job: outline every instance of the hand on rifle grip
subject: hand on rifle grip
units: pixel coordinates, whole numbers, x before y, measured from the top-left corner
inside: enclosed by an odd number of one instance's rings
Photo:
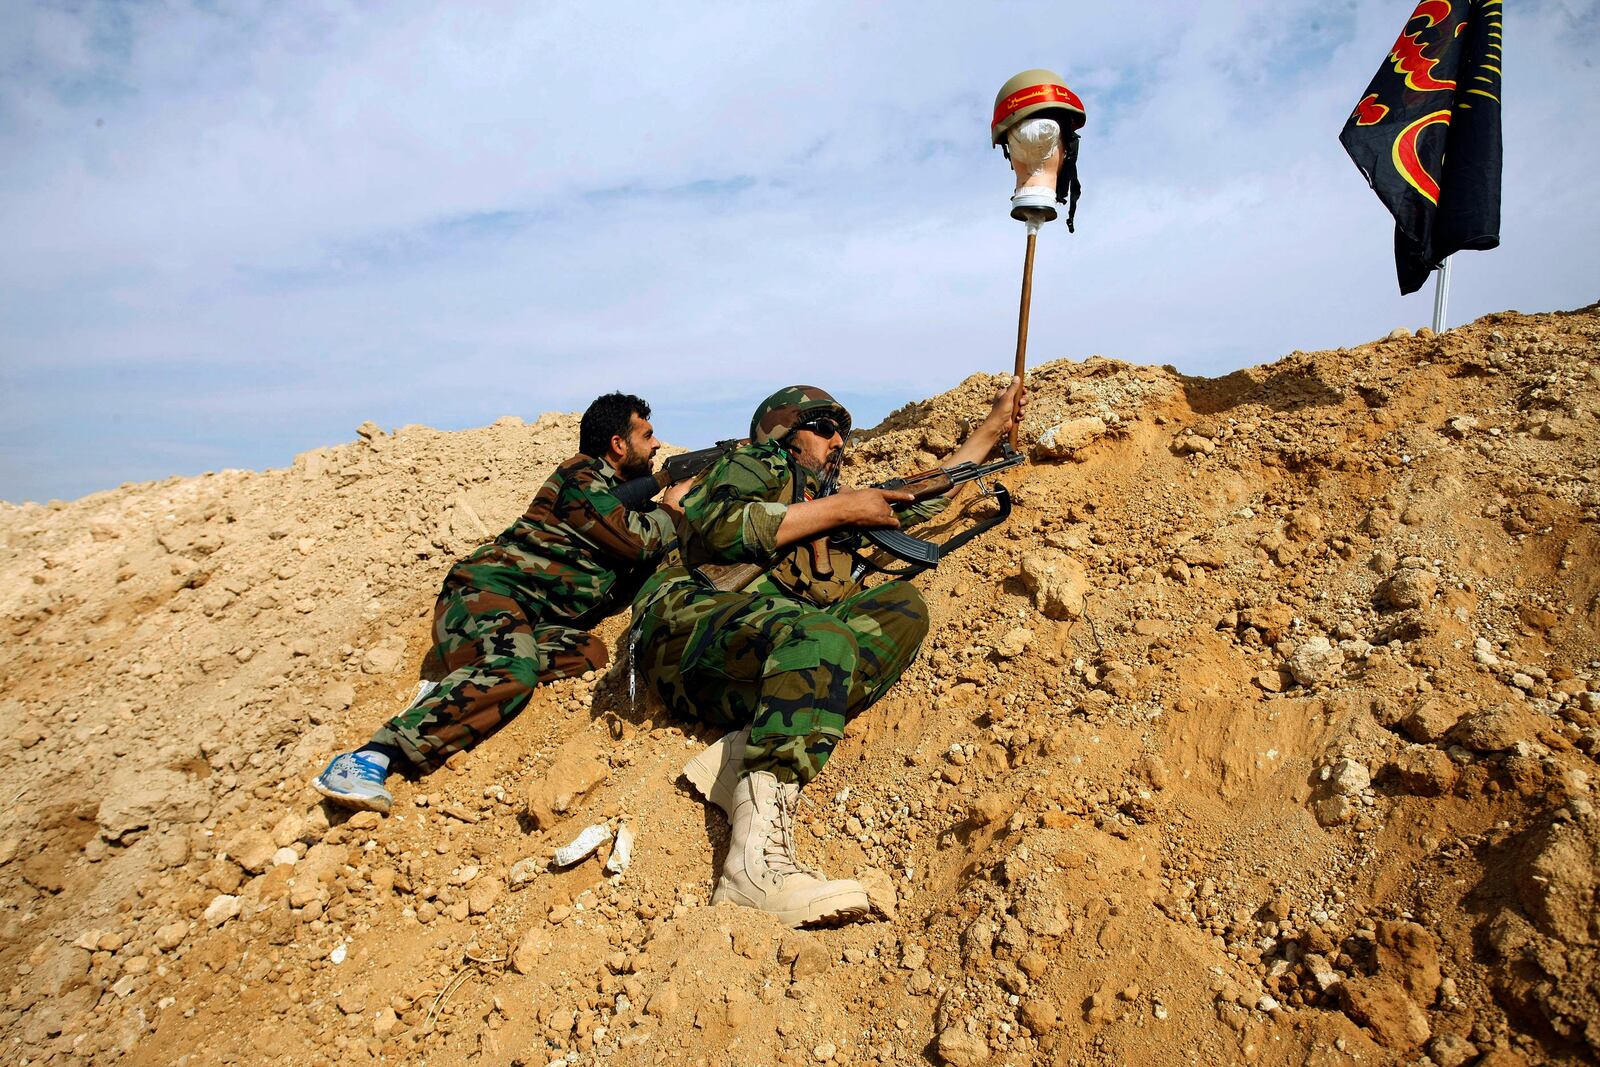
[[[839,500],[841,525],[869,528],[898,528],[899,521],[894,511],[894,505],[913,502],[915,498],[913,494],[905,491],[870,488],[843,491],[828,499]]]
[[[691,478],[673,484],[663,491],[661,498],[661,504],[671,511],[682,512],[682,499],[694,488],[695,480]]]

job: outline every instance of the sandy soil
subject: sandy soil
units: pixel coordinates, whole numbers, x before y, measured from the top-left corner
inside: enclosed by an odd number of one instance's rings
[[[676,770],[708,738],[670,722],[629,678],[623,616],[601,629],[617,650],[609,672],[541,689],[521,717],[450,769],[397,787],[395,813],[351,817],[318,804],[308,777],[406,703],[424,666],[431,603],[448,563],[507,524],[577,436],[570,414],[458,433],[362,426],[357,442],[301,455],[289,469],[172,479],[45,505],[0,506],[0,981],[0,1045],[8,1062],[178,1064],[923,1063],[980,1064],[1567,1064],[1600,1060],[1600,826],[1591,791],[1600,734],[1600,312],[1491,316],[1440,337],[1397,335],[1350,350],[1300,354],[1214,381],[1097,358],[1038,366],[1013,519],[918,580],[935,613],[925,653],[889,697],[859,720],[802,807],[804,858],[869,882],[882,914],[847,928],[792,933],[754,912],[706,903],[728,827],[684,788]],[[998,379],[979,377],[889,417],[854,451],[852,483],[925,466],[982,413]],[[606,874],[607,849],[563,872],[549,866],[555,849],[595,822],[636,834],[631,867]]]

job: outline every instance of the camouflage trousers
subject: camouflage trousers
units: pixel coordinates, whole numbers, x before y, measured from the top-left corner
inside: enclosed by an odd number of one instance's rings
[[[371,740],[399,747],[416,767],[435,768],[456,752],[468,750],[522,711],[536,685],[604,668],[609,658],[604,643],[586,631],[555,625],[537,625],[520,602],[501,594],[447,584],[436,604],[434,616],[434,654],[448,673],[432,693],[388,722]]]
[[[782,780],[806,784],[818,774],[841,738],[846,722],[882,697],[916,656],[929,627],[929,612],[919,592],[907,582],[891,582],[860,592],[824,609],[796,599],[759,593],[720,592],[685,580],[643,606],[637,621],[639,662],[647,678],[677,717],[730,729],[752,726],[745,758],[745,771],[766,770]]]

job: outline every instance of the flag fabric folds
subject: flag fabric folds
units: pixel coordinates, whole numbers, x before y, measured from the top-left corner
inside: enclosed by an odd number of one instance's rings
[[[1395,256],[1401,293],[1415,293],[1446,257],[1461,249],[1488,250],[1499,244],[1502,154],[1501,121],[1502,0],[1421,0],[1341,132],[1341,143],[1396,221]]]

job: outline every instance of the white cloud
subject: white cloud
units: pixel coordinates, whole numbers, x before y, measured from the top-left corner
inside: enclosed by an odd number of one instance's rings
[[[206,438],[214,466],[284,463],[293,451],[345,437],[362,418],[467,426],[504,413],[578,407],[599,390],[623,385],[651,396],[667,438],[694,443],[726,431],[686,420],[720,401],[736,425],[758,396],[789,379],[810,380],[881,405],[942,389],[978,367],[1004,368],[1013,343],[1022,229],[1005,216],[1010,174],[984,137],[993,92],[1009,73],[1037,64],[1058,66],[1088,99],[1079,234],[1055,226],[1041,237],[1030,350],[1036,360],[1098,352],[1213,374],[1303,348],[1354,343],[1429,317],[1427,297],[1397,297],[1387,216],[1337,145],[1337,130],[1405,15],[1391,4],[1248,1],[1063,12],[1059,5],[725,5],[676,9],[568,4],[503,7],[117,4],[19,9],[0,53],[0,377],[0,497],[65,494],[163,472],[176,444]],[[1600,3],[1522,4],[1507,13],[1505,247],[1459,260],[1451,316],[1571,306],[1595,299],[1600,222],[1586,195],[1596,166],[1594,41]],[[90,431],[105,441],[103,468],[51,467],[64,439]]]

